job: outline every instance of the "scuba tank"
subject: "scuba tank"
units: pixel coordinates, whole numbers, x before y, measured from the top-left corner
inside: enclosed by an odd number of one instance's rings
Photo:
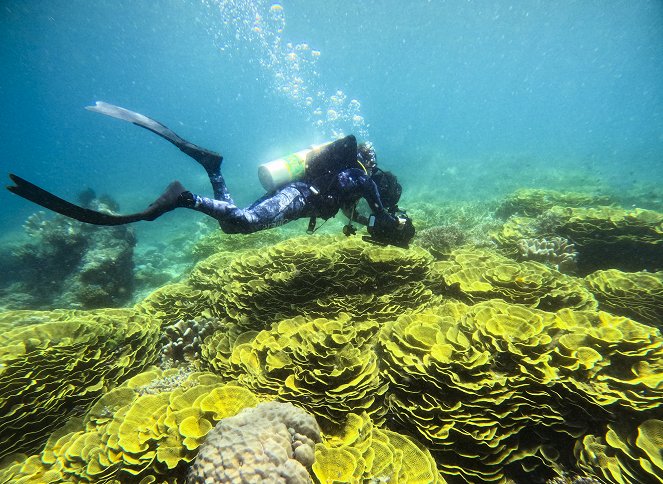
[[[329,186],[330,181],[342,170],[357,165],[357,142],[353,134],[335,141],[313,146],[261,165],[258,169],[258,175],[261,183],[266,190],[270,192],[279,188],[287,183],[298,180],[305,180],[323,191]]]
[[[332,143],[328,142],[320,145],[313,145],[309,148],[298,151],[294,153],[263,164],[258,167],[258,175],[260,182],[265,190],[270,192],[290,182],[303,179],[307,170],[313,162],[321,157],[316,156],[326,147]]]

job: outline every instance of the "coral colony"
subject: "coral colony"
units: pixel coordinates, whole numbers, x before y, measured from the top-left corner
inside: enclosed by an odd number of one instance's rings
[[[605,197],[521,189],[490,212],[479,206],[451,208],[421,203],[412,207],[423,228],[411,249],[372,245],[358,237],[258,234],[245,238],[215,233],[197,244],[191,256],[199,260],[187,277],[160,287],[131,308],[12,310],[0,313],[0,481],[5,482],[255,482],[264,477],[274,482],[390,482],[413,483],[458,482],[641,483],[663,481],[663,335],[663,214],[650,210],[620,208]],[[42,221],[32,220],[32,226],[51,230]]]

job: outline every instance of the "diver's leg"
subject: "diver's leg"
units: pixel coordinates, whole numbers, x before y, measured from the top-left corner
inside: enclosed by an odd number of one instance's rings
[[[221,200],[211,199],[188,193],[182,195],[185,200],[184,206],[206,214],[218,220],[221,228],[225,233],[250,233],[279,226],[308,215],[309,209],[305,196],[297,189],[291,186],[287,186],[276,193],[263,197],[246,209],[237,208],[234,204]]]
[[[228,191],[223,177],[219,166],[218,170],[212,171],[208,171],[208,176],[213,189],[214,199],[225,202],[231,205],[234,205],[234,202]]]

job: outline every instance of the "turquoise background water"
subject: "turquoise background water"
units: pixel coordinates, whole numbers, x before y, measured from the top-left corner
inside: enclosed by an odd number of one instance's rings
[[[497,196],[519,186],[567,187],[593,185],[619,191],[658,186],[663,177],[663,3],[659,1],[336,1],[282,1],[277,12],[286,23],[281,33],[267,20],[274,12],[271,2],[80,0],[27,1],[5,0],[0,5],[0,162],[3,171],[16,173],[70,200],[85,186],[116,197],[125,213],[144,208],[170,180],[179,179],[191,190],[209,194],[206,178],[197,165],[165,141],[139,128],[82,109],[99,99],[150,115],[197,144],[223,152],[225,176],[238,203],[248,203],[262,193],[256,174],[258,164],[330,136],[328,122],[315,127],[313,109],[280,89],[291,80],[275,76],[289,65],[284,46],[269,63],[270,51],[260,42],[280,37],[281,45],[306,43],[321,55],[300,70],[300,85],[321,93],[315,100],[327,100],[339,90],[359,103],[367,134],[376,147],[381,165],[399,174],[405,185],[404,203],[419,196],[466,199]],[[0,221],[4,235],[13,233],[36,207],[3,190],[0,194]],[[356,126],[340,126],[348,134]]]

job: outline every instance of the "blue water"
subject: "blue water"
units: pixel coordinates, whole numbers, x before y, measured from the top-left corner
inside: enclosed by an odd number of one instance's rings
[[[663,3],[659,1],[363,1],[359,2],[283,1],[275,11],[270,2],[82,0],[4,0],[0,6],[0,162],[4,173],[12,171],[70,200],[85,186],[115,196],[124,212],[144,208],[170,180],[179,179],[192,191],[209,192],[203,171],[176,149],[147,131],[82,109],[100,99],[153,116],[193,142],[224,153],[224,173],[238,202],[247,203],[262,193],[255,170],[262,162],[329,137],[331,132],[362,132],[375,144],[381,165],[398,173],[406,184],[403,204],[423,193],[463,199],[497,196],[517,186],[560,185],[578,179],[617,190],[661,183],[663,176]],[[16,230],[35,207],[3,190],[0,194],[0,221],[4,236]],[[361,118],[331,121],[328,111],[338,90],[343,91],[338,113]],[[312,93],[312,104],[282,89],[294,83]],[[293,52],[303,62],[297,75],[287,57]],[[251,5],[248,22],[222,16],[246,11]],[[270,51],[277,36],[281,47]]]

